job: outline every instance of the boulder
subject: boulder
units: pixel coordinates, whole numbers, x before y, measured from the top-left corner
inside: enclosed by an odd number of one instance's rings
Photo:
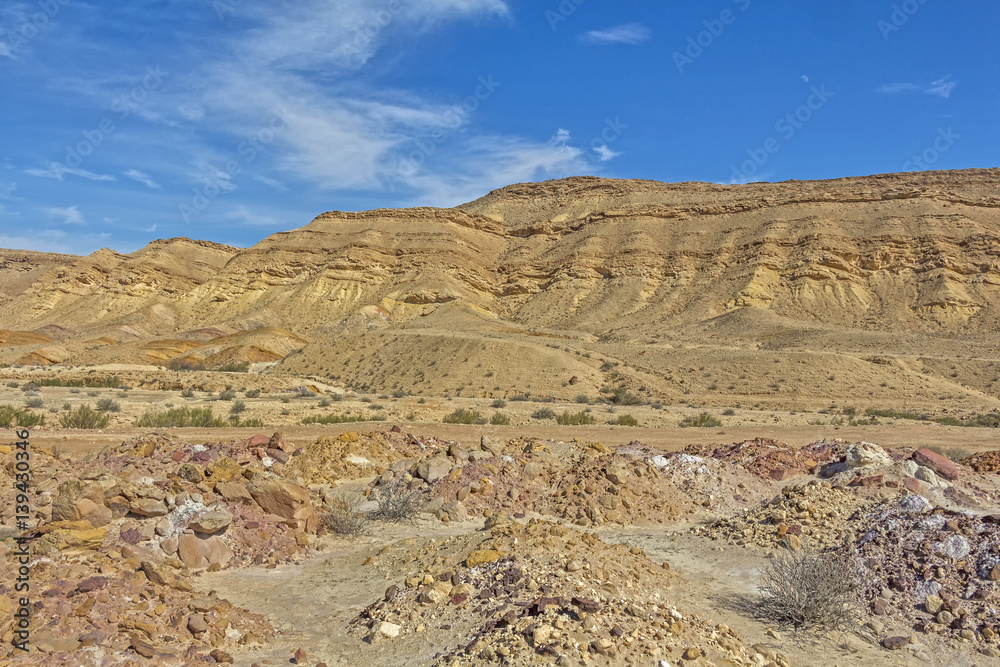
[[[850,445],[847,449],[845,462],[848,468],[874,467],[878,468],[892,465],[892,458],[878,445],[873,443],[861,442]]]
[[[244,485],[233,481],[228,482],[219,482],[215,484],[214,491],[228,501],[236,503],[249,504],[253,502],[253,498]]]
[[[198,533],[207,534],[214,534],[224,530],[233,522],[233,515],[226,511],[220,510],[213,510],[195,517],[189,522],[188,526]]]
[[[222,456],[211,462],[208,466],[206,472],[213,482],[227,482],[242,477],[243,473],[243,469],[238,462],[228,457]]]
[[[203,537],[192,534],[183,534],[178,537],[178,556],[185,566],[192,569],[201,569],[216,565],[221,568],[226,566],[233,558],[234,554],[219,536]]]
[[[76,501],[76,508],[79,514],[79,519],[88,521],[95,527],[99,527],[107,525],[112,521],[113,517],[112,510],[102,504],[99,504],[87,498],[82,498]]]
[[[275,515],[293,523],[300,529],[313,534],[319,525],[319,515],[309,502],[309,491],[303,487],[285,480],[273,479],[268,479],[258,476],[247,486],[247,490],[260,507],[267,513]]]
[[[437,457],[425,460],[418,464],[417,469],[417,476],[429,483],[432,483],[447,476],[452,467],[452,463],[447,458],[441,457]]]
[[[204,480],[204,471],[200,465],[193,463],[183,463],[178,467],[177,476],[181,479],[197,485]]]
[[[167,514],[168,510],[165,504],[162,500],[158,500],[151,498],[138,498],[130,503],[129,511],[134,514],[145,517],[159,517]]]
[[[930,450],[921,448],[916,451],[912,454],[912,459],[919,464],[933,470],[938,475],[950,480],[956,480],[959,476],[959,469],[956,464],[946,457]]]

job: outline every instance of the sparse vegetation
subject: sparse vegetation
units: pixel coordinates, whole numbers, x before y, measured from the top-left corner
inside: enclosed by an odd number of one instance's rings
[[[384,521],[395,523],[404,523],[413,522],[418,515],[422,502],[419,492],[408,489],[401,481],[378,487],[376,499],[377,507],[373,513],[373,518]]]
[[[579,425],[587,425],[596,423],[596,419],[585,411],[582,411],[574,413],[563,413],[556,416],[557,424],[574,426]]]
[[[96,408],[99,412],[112,412],[117,413],[121,411],[121,407],[119,403],[110,398],[104,398],[97,401]]]
[[[99,412],[88,406],[80,406],[79,408],[65,413],[60,416],[60,423],[63,428],[82,429],[102,429],[107,427],[110,422],[110,416]]]
[[[29,428],[36,426],[45,425],[45,420],[44,415],[37,414],[27,409],[18,408],[6,405],[0,406],[0,427],[5,428],[12,428],[16,427],[25,428]]]
[[[246,405],[244,401],[239,400],[234,402],[231,406],[230,411],[231,414],[237,415],[243,412],[247,409]]]
[[[735,409],[729,408],[728,408],[722,412],[723,416],[734,416],[736,413]]]
[[[225,419],[214,417],[211,408],[198,408],[181,407],[159,412],[147,412],[137,420],[135,426],[141,428],[189,427],[218,428],[230,425]]]
[[[615,421],[615,425],[622,426],[634,427],[639,426],[639,421],[633,416],[629,414],[624,414],[619,416]]]
[[[181,392],[181,396],[184,398],[193,398],[195,397],[195,393],[193,389],[189,388],[187,389],[186,389]]]
[[[557,415],[556,415],[555,411],[550,408],[543,408],[536,411],[532,414],[532,418],[541,420],[546,419],[555,419]]]
[[[491,407],[497,409],[501,409],[507,407],[507,402],[502,399],[496,399],[491,403]]]
[[[251,399],[258,398],[261,393],[261,389],[254,389],[245,391],[245,397]]]
[[[866,410],[866,415],[874,417],[902,419],[919,420],[928,419],[927,415],[923,415],[908,411],[901,411],[893,409],[880,409],[870,408]]]
[[[218,400],[227,401],[233,400],[236,396],[236,392],[230,389],[227,389],[219,393]]]
[[[967,418],[946,417],[937,419],[937,423],[948,426],[973,427],[981,427],[992,428],[1000,425],[1000,414],[996,413],[982,415],[977,415]]]
[[[495,412],[490,419],[490,425],[510,425],[511,423],[510,418],[506,414],[499,412]]]
[[[704,412],[696,416],[690,416],[683,419],[679,425],[683,428],[694,427],[709,428],[722,426],[722,421],[706,412]]]
[[[27,408],[38,409],[44,407],[44,400],[36,397],[37,398],[30,398],[25,401],[25,407]]]
[[[364,499],[358,494],[350,494],[341,492],[333,501],[330,510],[324,515],[324,522],[328,531],[334,534],[349,537],[355,537],[365,534],[368,528],[369,518],[361,509]]]
[[[858,565],[855,558],[844,549],[821,552],[805,551],[783,553],[770,561],[763,569],[758,587],[764,612],[775,620],[797,627],[816,627],[833,630],[846,626],[854,617],[861,585]]]
[[[462,409],[458,409],[443,418],[443,423],[452,424],[468,424],[466,425],[476,424],[482,417],[479,412]]]
[[[335,414],[321,416],[311,416],[307,417],[302,420],[302,424],[332,424],[353,423],[371,421],[380,421],[371,416],[371,418],[359,415]]]
[[[580,394],[576,397],[575,402],[579,404],[590,404],[591,400],[586,394]]]

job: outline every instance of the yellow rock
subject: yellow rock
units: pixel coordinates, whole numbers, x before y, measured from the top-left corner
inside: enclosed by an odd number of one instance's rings
[[[0,454],[4,454],[3,455],[11,453],[13,450],[11,446],[5,445],[0,445]]]
[[[471,568],[481,564],[492,563],[505,555],[502,551],[489,549],[491,550],[478,550],[470,552],[466,560],[466,566]]]
[[[341,434],[337,439],[341,442],[348,443],[352,443],[358,441],[359,437],[358,433],[351,431]]]
[[[234,460],[228,457],[220,457],[211,463],[207,468],[207,472],[213,482],[228,482],[243,475],[243,468]]]

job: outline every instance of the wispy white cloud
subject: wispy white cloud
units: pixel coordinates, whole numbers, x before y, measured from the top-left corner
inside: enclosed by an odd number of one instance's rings
[[[114,181],[118,180],[114,176],[105,174],[99,174],[78,168],[69,167],[61,163],[55,162],[51,162],[47,168],[41,168],[27,169],[23,172],[32,176],[47,178],[52,178],[63,182],[66,175],[73,175],[96,181]]]
[[[13,220],[20,219],[21,216],[20,211],[13,211],[9,209],[4,205],[0,203],[0,220]]]
[[[593,30],[579,35],[579,41],[585,45],[598,46],[623,45],[636,46],[648,41],[651,36],[651,31],[643,25],[638,23],[628,23],[600,30]]]
[[[582,150],[569,144],[569,133],[561,129],[549,141],[542,143],[504,136],[482,136],[472,139],[463,151],[462,169],[440,170],[415,175],[408,183],[420,192],[413,204],[448,207],[471,201],[497,188],[516,183],[557,178],[585,173],[589,165]]]
[[[899,83],[887,84],[879,87],[875,90],[882,94],[893,94],[914,93],[923,94],[948,99],[959,83],[949,76],[925,84],[905,83]]]
[[[623,154],[612,150],[605,144],[594,148],[600,162],[607,162]]]
[[[56,219],[63,224],[68,225],[85,225],[86,221],[78,206],[74,206],[63,208],[54,207],[50,208],[44,208],[43,211],[51,218]]]
[[[152,180],[150,176],[144,172],[134,169],[130,169],[124,173],[125,176],[142,184],[143,184],[152,189],[161,190],[161,186]]]
[[[241,205],[224,215],[224,219],[246,226],[252,226],[273,227],[279,225],[280,221],[276,218],[259,212],[252,211],[247,207]]]

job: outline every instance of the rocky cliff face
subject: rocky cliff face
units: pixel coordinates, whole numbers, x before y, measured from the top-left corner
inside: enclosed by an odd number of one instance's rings
[[[700,342],[747,338],[739,345],[759,347],[780,337],[835,338],[844,350],[873,349],[889,338],[919,354],[937,350],[936,337],[996,344],[1000,298],[1000,170],[973,170],[738,186],[581,178],[507,187],[457,209],[417,209],[323,214],[303,228],[276,234],[245,250],[179,238],[156,242],[128,256],[104,250],[80,259],[3,251],[1,271],[16,266],[21,278],[3,286],[0,328],[19,333],[0,352],[3,361],[79,362],[84,351],[103,359],[163,363],[182,356],[197,361],[231,350],[219,359],[276,360],[303,346],[307,358],[347,352],[336,341],[387,329],[410,333],[521,336],[542,332],[582,343],[597,340],[631,344],[649,336],[696,337]],[[53,325],[70,333],[48,343],[23,337]],[[226,335],[232,345],[200,350],[207,342]],[[151,344],[162,339],[187,342],[175,345]]]

